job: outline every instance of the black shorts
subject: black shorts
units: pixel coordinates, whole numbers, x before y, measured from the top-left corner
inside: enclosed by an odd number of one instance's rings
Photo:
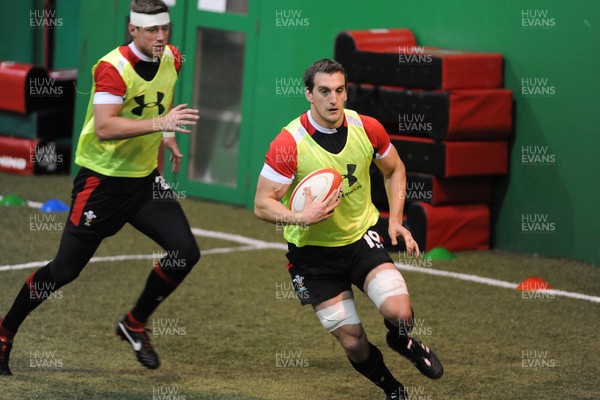
[[[170,203],[174,206],[179,207],[173,193],[157,170],[153,171],[150,175],[140,178],[112,177],[100,174],[82,167],[74,180],[71,207],[65,229],[81,239],[93,241],[100,240],[115,234],[141,210],[150,202],[161,202]]]
[[[371,270],[384,263],[393,261],[383,246],[381,238],[378,233],[373,230],[368,230],[360,240],[348,245],[337,247],[308,246],[298,247],[288,242],[287,258],[290,262],[288,269],[297,295],[303,305],[320,303],[330,299],[345,291],[351,290],[352,283],[362,291],[366,277]]]

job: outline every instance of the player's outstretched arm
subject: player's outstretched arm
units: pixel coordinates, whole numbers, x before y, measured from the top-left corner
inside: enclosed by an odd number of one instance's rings
[[[260,219],[272,223],[278,223],[294,225],[311,225],[329,218],[340,203],[337,192],[330,194],[323,202],[317,203],[312,201],[310,191],[306,194],[306,201],[303,211],[299,212],[295,212],[285,207],[280,201],[290,187],[290,184],[283,184],[272,181],[263,176],[259,176],[255,198],[254,208],[255,215]]]
[[[186,127],[196,125],[198,118],[198,110],[187,107],[187,104],[181,104],[173,108],[164,116],[140,120],[133,120],[119,115],[122,107],[120,104],[96,104],[93,106],[94,116],[95,132],[100,140],[120,140],[140,136],[159,131],[168,131],[186,133],[192,132]]]

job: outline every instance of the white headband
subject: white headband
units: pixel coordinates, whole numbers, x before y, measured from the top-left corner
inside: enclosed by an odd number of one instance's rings
[[[137,27],[144,27],[161,26],[170,23],[169,13],[165,12],[157,14],[149,14],[137,13],[131,10],[130,15],[130,23]]]

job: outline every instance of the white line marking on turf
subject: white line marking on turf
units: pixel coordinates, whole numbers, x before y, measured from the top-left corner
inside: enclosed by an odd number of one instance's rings
[[[203,237],[207,237],[226,240],[247,245],[236,247],[218,248],[206,250],[202,250],[202,254],[206,255],[213,254],[223,254],[241,251],[247,251],[267,249],[287,250],[287,245],[282,243],[272,242],[268,242],[239,235],[222,232],[206,230],[198,228],[192,228],[193,235]],[[510,282],[468,274],[413,266],[405,264],[396,263],[397,267],[402,270],[427,274],[447,277],[509,289],[516,290],[518,284]],[[600,297],[573,292],[552,289],[544,292],[554,295],[588,301],[596,303],[600,303]],[[118,256],[94,257],[89,262],[104,262],[153,259],[154,255],[122,255]],[[32,268],[45,266],[49,261],[39,261],[13,265],[6,265],[0,266],[0,271],[16,270]]]
[[[133,260],[150,260],[154,258],[154,255],[144,254],[140,254],[136,255],[128,255],[106,256],[100,256],[90,259],[89,263],[126,261]],[[204,255],[215,254],[223,254],[244,251],[258,250],[259,248],[252,246],[240,246],[238,247],[219,248],[204,250],[200,253]],[[4,271],[15,270],[29,269],[31,268],[42,267],[48,264],[52,260],[48,260],[44,261],[39,261],[20,264],[0,266],[0,272]]]
[[[432,275],[448,277],[468,281],[515,290],[519,284],[495,279],[482,277],[475,275],[454,272],[421,267],[412,266],[406,264],[396,263],[397,268],[401,270],[416,272]],[[583,294],[575,292],[571,292],[553,289],[548,290],[544,290],[544,293],[553,294],[559,296],[583,300],[598,303],[600,303],[600,297]]]
[[[516,289],[519,284],[499,280],[490,278],[480,277],[480,276],[454,272],[442,270],[438,270],[430,268],[418,267],[400,263],[395,263],[399,270],[418,272],[426,274],[450,277],[462,280],[480,283],[492,286],[502,287],[509,289]]]
[[[257,248],[271,248],[278,249],[287,250],[287,245],[283,243],[267,242],[257,239],[255,239],[240,235],[222,232],[206,230],[198,228],[192,228],[192,233],[197,236],[211,237],[212,238],[222,239],[239,243],[251,245]]]

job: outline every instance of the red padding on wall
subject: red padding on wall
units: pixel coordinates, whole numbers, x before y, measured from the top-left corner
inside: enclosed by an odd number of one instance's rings
[[[512,91],[507,89],[481,89],[448,91],[430,90],[410,90],[398,87],[365,84],[349,83],[347,107],[360,113],[374,117],[385,127],[388,133],[421,137],[426,136],[437,140],[452,141],[507,140],[512,133]]]
[[[456,89],[501,88],[503,83],[503,56],[498,53],[483,53],[422,46],[417,46],[414,40],[408,33],[394,37],[389,40],[378,40],[378,31],[343,31],[337,35],[334,48],[334,56],[345,68],[350,82],[356,82],[412,88],[452,90]]]
[[[427,139],[396,135],[389,135],[406,167],[406,171],[425,173],[445,178],[466,176],[503,175],[508,172],[508,143],[504,141],[466,142],[437,142],[431,139]]]
[[[445,177],[457,176],[506,174],[508,171],[508,142],[450,142],[446,144],[446,161]]]
[[[503,56],[498,53],[481,53],[425,47],[424,54],[442,58],[442,86],[438,89],[466,89],[489,88],[500,88],[503,84]]]
[[[36,67],[32,65],[4,61],[0,63],[0,88],[2,88],[2,96],[0,96],[0,110],[15,112],[24,114],[42,109],[43,105],[44,97],[39,95],[36,91],[43,89],[43,85],[47,84],[48,74],[44,69]]]
[[[35,149],[39,142],[39,139],[30,139],[16,138],[0,136],[0,171],[1,171],[23,175],[34,175],[35,157]]]
[[[443,247],[451,251],[476,250],[489,250],[490,232],[490,216],[489,207],[483,204],[467,205],[435,206],[425,203],[418,202],[411,204],[408,210],[406,222],[421,250],[428,251],[436,247]]]
[[[448,134],[443,140],[483,140],[487,139],[500,140],[505,140],[509,138],[512,132],[512,123],[513,119],[512,112],[512,91],[507,89],[489,89],[485,90],[455,90],[450,92]]]
[[[354,50],[384,53],[393,53],[398,54],[400,46],[407,46],[411,47],[417,45],[414,35],[409,29],[403,28],[397,29],[380,29],[345,31],[339,35],[347,35],[350,40],[348,44],[352,43]]]
[[[482,203],[490,203],[492,196],[492,181],[490,177],[470,177],[448,178],[438,178],[433,175],[417,173],[407,173],[406,191],[405,205],[404,209],[407,210],[410,203],[419,201],[429,203],[433,205],[465,204]],[[383,182],[383,174],[376,168],[371,168],[370,171],[372,201],[380,211],[389,209],[386,191]]]
[[[479,177],[449,178],[445,179],[436,177],[432,175],[415,173],[407,173],[407,200],[423,201],[419,197],[430,197],[430,200],[425,202],[435,205],[462,204],[471,203],[490,203],[492,196],[492,181],[487,177]]]

